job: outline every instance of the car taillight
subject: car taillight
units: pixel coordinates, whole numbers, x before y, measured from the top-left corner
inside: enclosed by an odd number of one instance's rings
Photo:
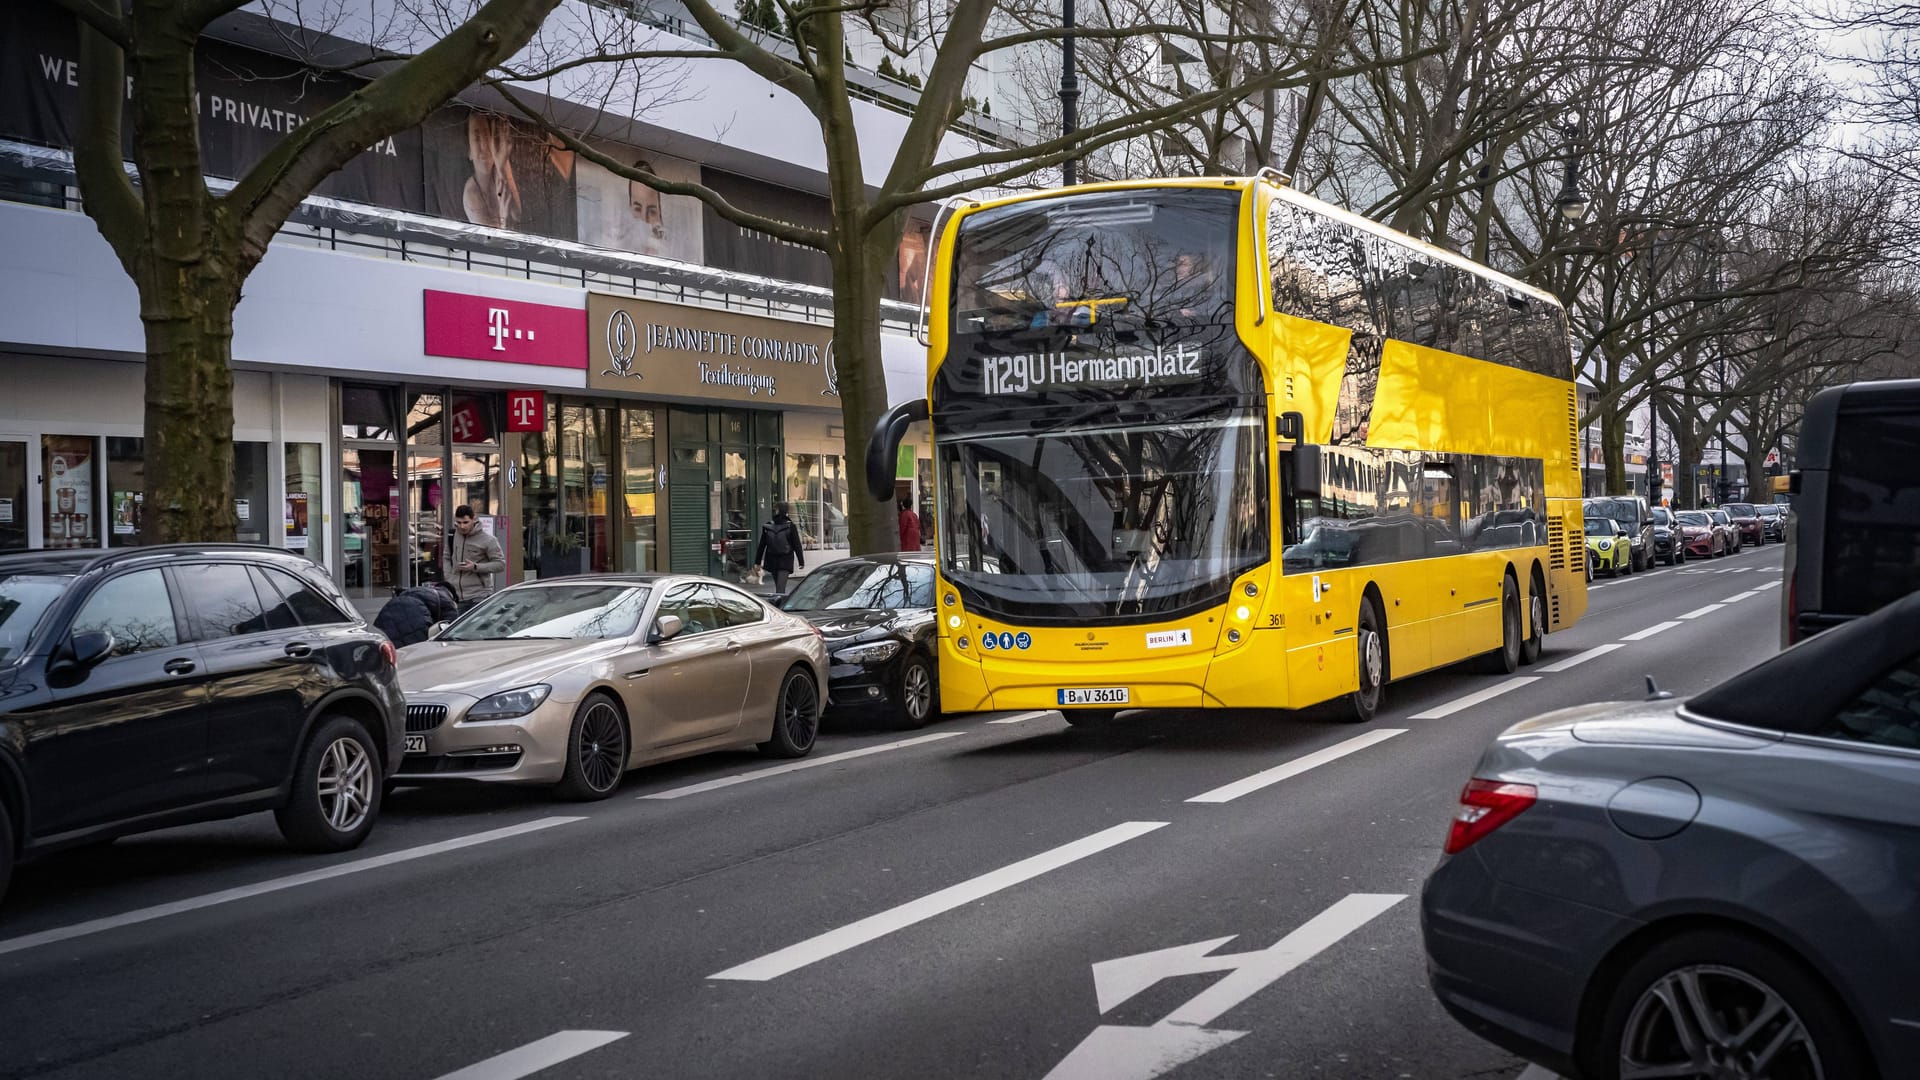
[[[1469,780],[1460,796],[1460,808],[1456,811],[1444,848],[1446,855],[1457,854],[1515,817],[1537,801],[1537,790],[1533,785],[1477,779]]]
[[[381,653],[386,663],[389,667],[397,668],[397,653],[391,641],[384,640],[380,642]]]

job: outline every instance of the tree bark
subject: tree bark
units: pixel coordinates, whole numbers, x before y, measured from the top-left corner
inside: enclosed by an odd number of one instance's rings
[[[238,276],[213,259],[196,266],[143,275],[138,281],[147,355],[144,417],[145,499],[141,522],[142,541],[160,543],[234,538],[237,525],[233,496],[233,443],[231,350],[234,310],[238,301]],[[224,412],[209,403],[229,402]]]

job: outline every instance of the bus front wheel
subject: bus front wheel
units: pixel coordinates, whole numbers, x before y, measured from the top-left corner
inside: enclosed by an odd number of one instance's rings
[[[1343,718],[1352,723],[1368,723],[1374,718],[1378,710],[1387,673],[1385,637],[1373,603],[1370,599],[1363,602],[1358,618],[1356,632],[1358,688],[1347,695]]]

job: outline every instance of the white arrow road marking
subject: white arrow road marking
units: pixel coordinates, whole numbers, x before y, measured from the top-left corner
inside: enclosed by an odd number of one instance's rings
[[[442,1076],[438,1080],[518,1080],[626,1037],[630,1033],[611,1031],[566,1030]]]
[[[1459,711],[1485,702],[1538,680],[1538,676],[1520,676],[1511,678],[1487,688],[1413,715],[1409,719],[1419,720],[1443,718]]]
[[[555,816],[337,864],[331,866],[44,931],[0,940],[0,955],[85,936],[121,927],[392,865],[541,830],[587,819],[576,816]]]
[[[647,800],[668,800],[728,787],[752,781],[842,762],[961,735],[961,730],[935,733],[834,754],[811,758],[790,764],[765,768],[636,797]]]
[[[1067,865],[1166,826],[1168,822],[1127,822],[976,877],[713,975],[710,979],[767,981]]]
[[[1289,761],[1246,778],[1217,788],[1186,800],[1191,803],[1225,803],[1403,733],[1407,729],[1377,729]]]
[[[1265,950],[1214,957],[1204,955],[1233,938],[1229,937],[1094,964],[1096,995],[1103,1013],[1166,977],[1219,970],[1232,972],[1149,1027],[1100,1025],[1047,1075],[1047,1080],[1149,1080],[1243,1036],[1248,1032],[1211,1029],[1205,1026],[1404,899],[1404,894],[1351,894],[1336,903]]]

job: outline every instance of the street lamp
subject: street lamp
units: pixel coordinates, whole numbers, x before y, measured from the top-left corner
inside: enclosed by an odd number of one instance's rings
[[[1072,136],[1077,128],[1077,100],[1080,95],[1079,81],[1075,72],[1075,0],[1063,0],[1062,24],[1064,32],[1062,39],[1062,72],[1058,95],[1062,110],[1062,137]],[[1061,162],[1063,186],[1073,186],[1076,182],[1077,160],[1071,153]]]
[[[1564,169],[1562,186],[1555,200],[1555,204],[1564,220],[1570,223],[1576,222],[1584,217],[1589,206],[1589,197],[1578,185],[1578,173],[1580,157],[1580,143],[1584,136],[1582,121],[1577,117],[1572,123],[1561,128],[1569,140],[1569,151]]]

